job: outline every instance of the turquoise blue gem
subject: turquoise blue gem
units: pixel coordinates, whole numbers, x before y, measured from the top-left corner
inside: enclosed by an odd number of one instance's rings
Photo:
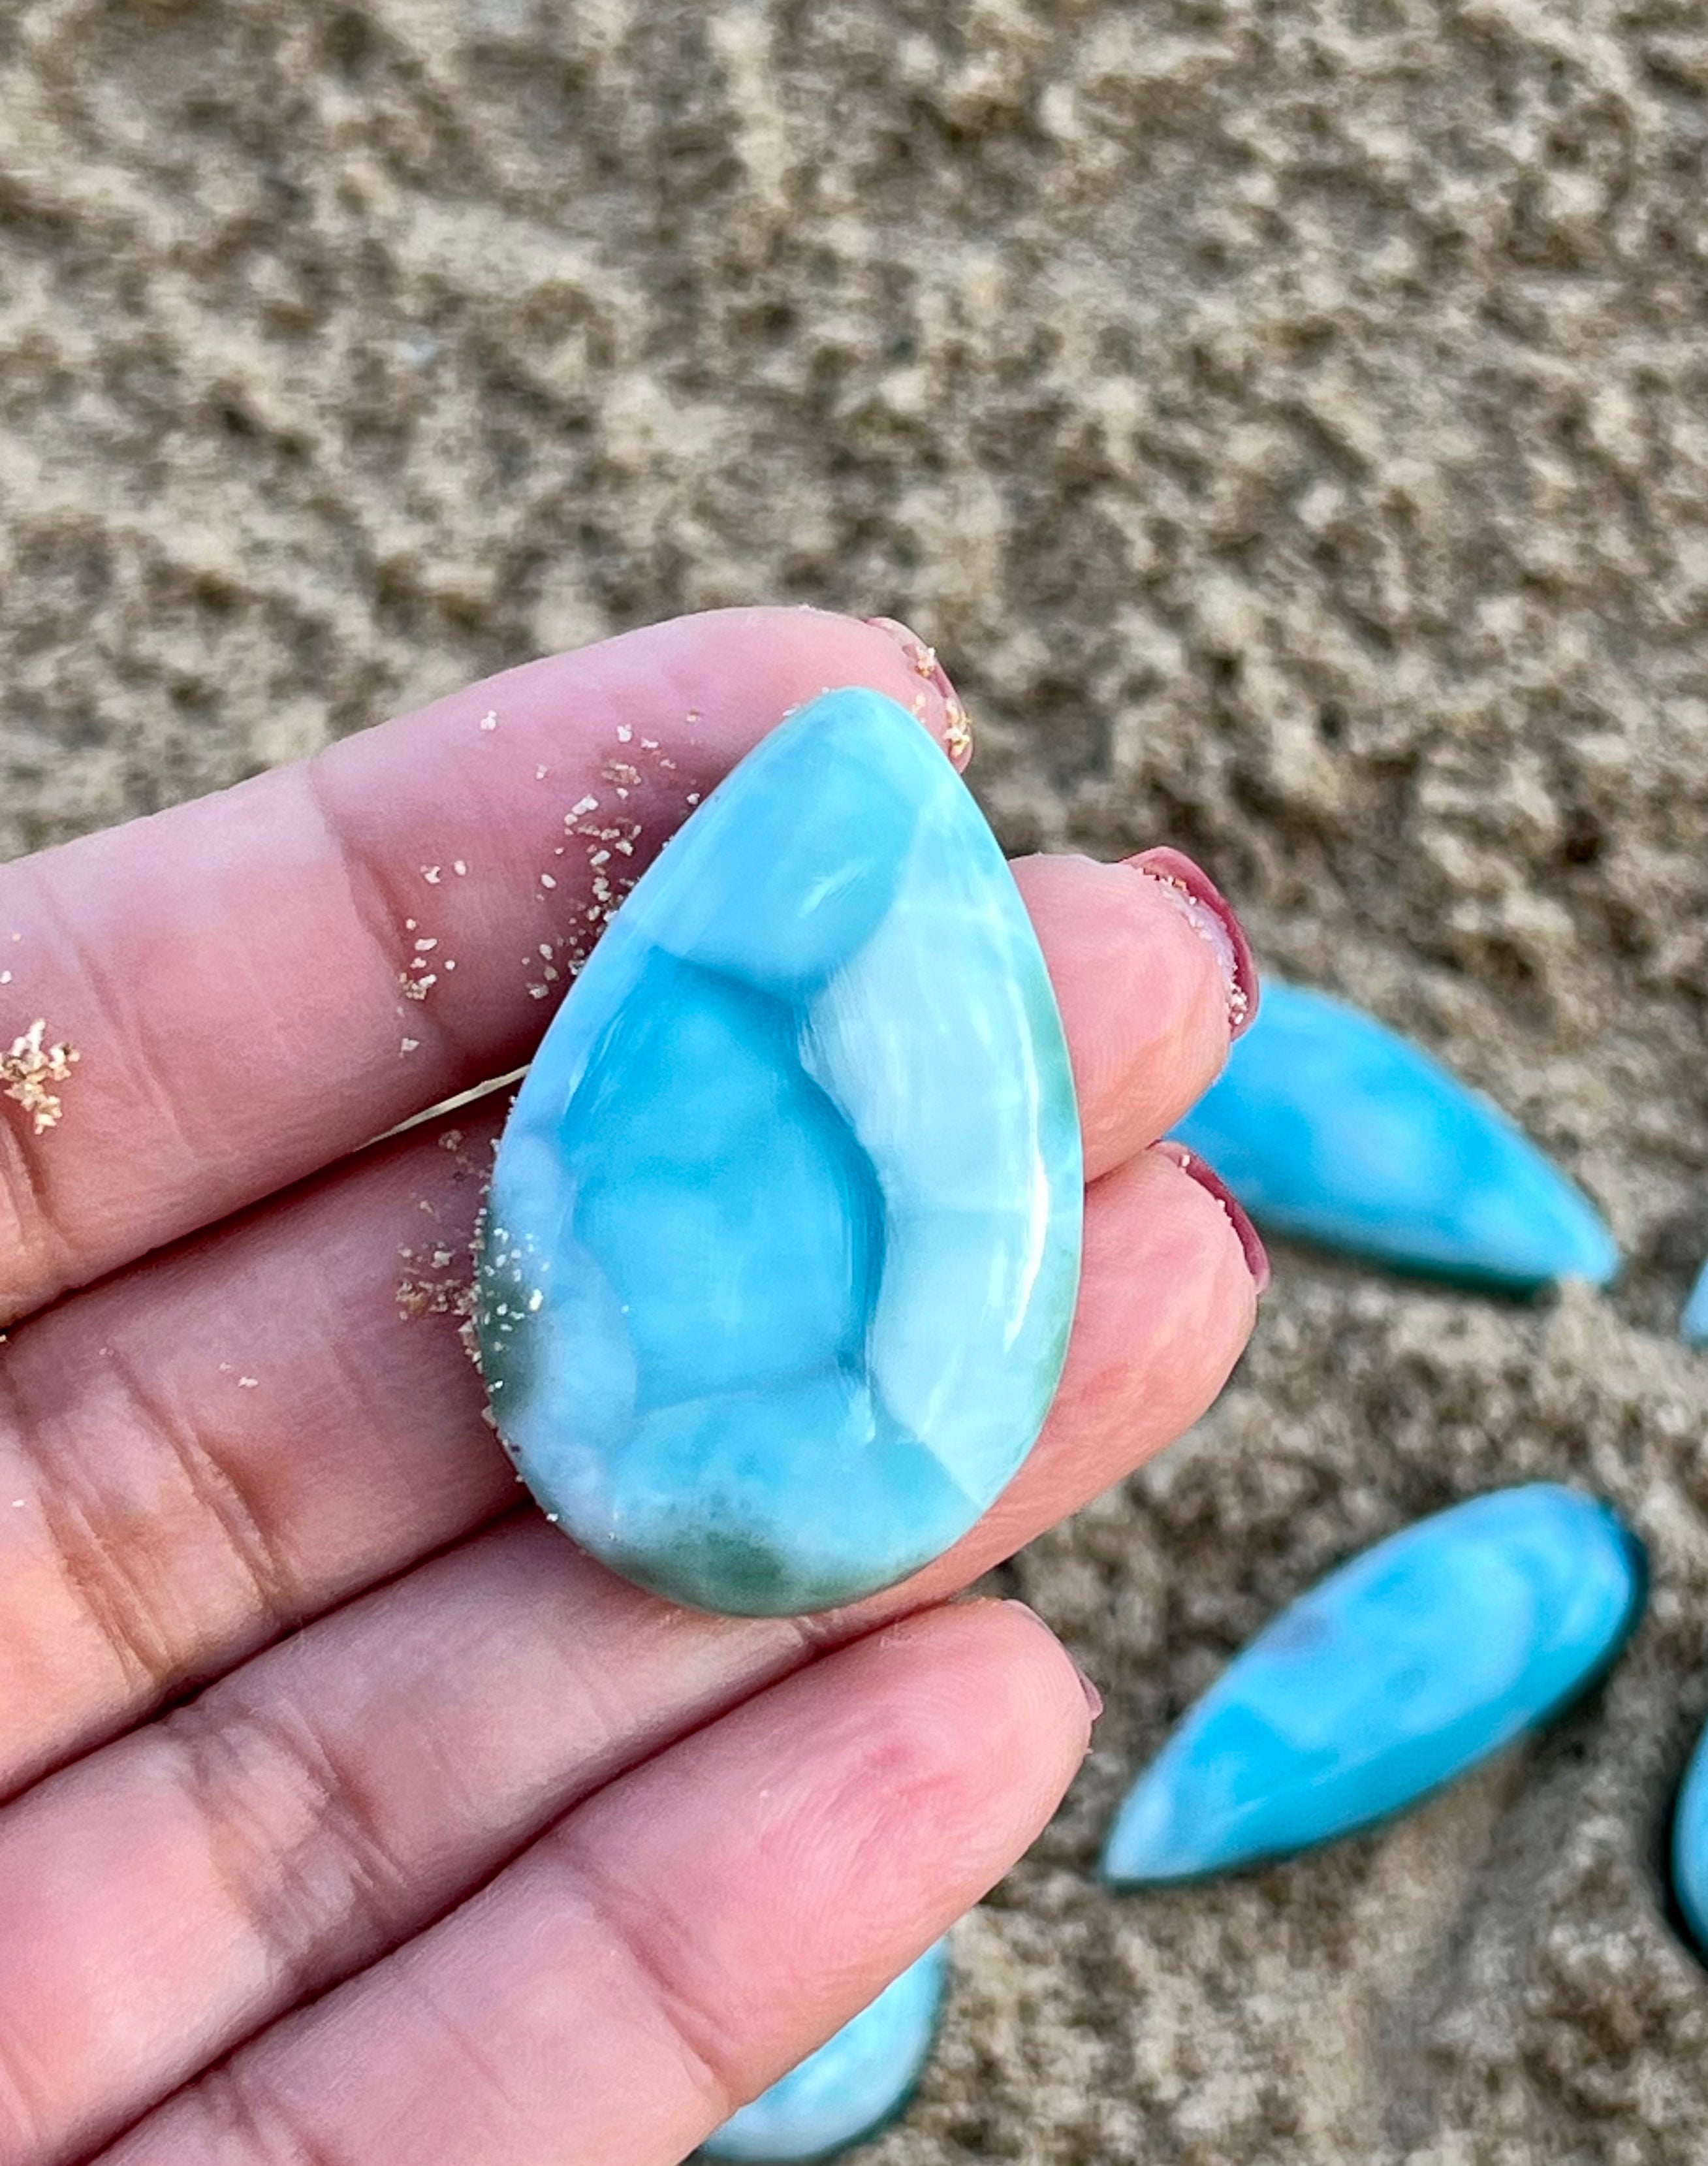
[[[1694,1751],[1676,1804],[1672,1835],[1673,1884],[1679,1907],[1700,1951],[1708,1956],[1708,1732],[1705,1732]]]
[[[730,2119],[702,2148],[706,2157],[734,2161],[803,2162],[824,2158],[870,2134],[903,2108],[920,2079],[935,2037],[947,1976],[947,1943],[941,1941],[816,2052]]]
[[[1213,1165],[1264,1229],[1442,1276],[1529,1290],[1567,1276],[1604,1284],[1616,1273],[1619,1258],[1610,1234],[1593,1205],[1502,1112],[1462,1083],[1439,1062],[1373,1018],[1333,998],[1266,979],[1257,1020],[1233,1049],[1226,1073],[1174,1133]]]
[[[784,1615],[826,1608],[894,1583],[951,1546],[996,1499],[1031,1450],[1057,1388],[1073,1316],[1079,1265],[1083,1170],[1069,1059],[1040,948],[998,843],[941,749],[904,709],[867,690],[828,693],[764,739],[677,832],[619,911],[551,1027],[519,1092],[497,1158],[478,1294],[482,1360],[499,1432],[541,1505],[613,1570],[664,1595],[715,1611]]]
[[[1695,1283],[1680,1319],[1680,1334],[1688,1343],[1695,1345],[1708,1344],[1708,1265],[1705,1265]]]
[[[1409,1527],[1345,1565],[1290,1606],[1244,1650],[1186,1717],[1124,1800],[1107,1841],[1100,1871],[1114,1883],[1156,1883],[1194,1878],[1295,1852],[1388,1817],[1433,1791],[1568,1704],[1609,1667],[1642,1611],[1646,1577],[1642,1547],[1609,1508],[1559,1486],[1540,1483],[1484,1495]]]

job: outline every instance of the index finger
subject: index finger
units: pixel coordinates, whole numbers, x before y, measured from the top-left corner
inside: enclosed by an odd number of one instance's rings
[[[832,685],[859,683],[899,699],[942,737],[960,718],[928,650],[855,620],[809,610],[751,609],[681,619],[510,671],[293,766],[0,870],[0,1323],[329,1163],[420,1110],[520,1065],[609,913],[650,857],[735,761],[788,710]]]

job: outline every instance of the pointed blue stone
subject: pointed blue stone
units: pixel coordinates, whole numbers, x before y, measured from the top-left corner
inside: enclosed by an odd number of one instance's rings
[[[826,694],[763,740],[682,828],[623,904],[549,1029],[518,1097],[497,1159],[479,1284],[482,1360],[499,1432],[541,1505],[612,1569],[660,1593],[714,1611],[784,1615],[821,1609],[894,1583],[951,1546],[993,1503],[1027,1455],[1051,1403],[1064,1357],[1078,1283],[1083,1176],[1068,1054],[1039,946],[997,842],[941,748],[904,709],[866,689]]]
[[[1708,1344],[1708,1265],[1705,1265],[1693,1286],[1680,1318],[1680,1334],[1687,1343],[1694,1345]]]
[[[1192,1879],[1294,1852],[1396,1814],[1566,1706],[1608,1667],[1641,1614],[1646,1579],[1642,1547],[1609,1508],[1558,1485],[1537,1484],[1484,1495],[1405,1529],[1344,1566],[1290,1606],[1244,1650],[1185,1718],[1123,1802],[1107,1841],[1100,1872],[1118,1885]]]
[[[1434,1059],[1371,1017],[1326,995],[1266,980],[1257,1021],[1234,1048],[1226,1073],[1174,1132],[1180,1141],[1204,1154],[1264,1229],[1435,1275],[1527,1291],[1567,1276],[1604,1284],[1616,1273],[1619,1257],[1609,1229],[1589,1201],[1504,1114]]]
[[[822,2159],[871,2134],[904,2107],[923,2072],[937,2026],[947,1973],[947,1943],[939,1941],[820,2048],[730,2119],[702,2148],[703,2156],[731,2161],[800,2162]]]

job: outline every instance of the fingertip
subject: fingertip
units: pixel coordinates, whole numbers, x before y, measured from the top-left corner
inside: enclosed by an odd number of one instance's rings
[[[1178,1140],[1162,1139],[1153,1148],[1177,1165],[1185,1175],[1214,1199],[1233,1228],[1259,1299],[1271,1283],[1272,1272],[1267,1250],[1256,1226],[1231,1189],[1204,1157]]]
[[[967,1825],[985,1818],[1007,1827],[1009,1846],[1017,1856],[1044,1829],[1059,1806],[1089,1748],[1093,1718],[1080,1675],[1066,1648],[1041,1616],[1020,1602],[980,1599],[952,1605],[937,1614],[966,1640],[941,1672],[944,1718],[971,1730],[976,1743],[962,1757],[961,1818]]]
[[[919,1611],[880,1630],[867,1644],[926,1697],[913,1711],[920,1731],[957,1771],[956,1778],[1000,1792],[1005,1815],[1044,1825],[1059,1803],[1089,1745],[1092,1717],[1084,1680],[1062,1641],[1036,1611],[1019,1601],[974,1598]]]
[[[1164,883],[1131,864],[1100,863],[1082,856],[1042,855],[1016,861],[1013,869],[1045,954],[1072,1058],[1080,1111],[1088,1180],[1106,1174],[1141,1152],[1195,1102],[1225,1067],[1231,1042],[1230,1010],[1222,961]]]
[[[1010,1598],[975,1606],[998,1609],[1003,1630],[1014,1633],[1013,1661],[1027,1677],[1029,1690],[1035,1691],[1071,1756],[1062,1788],[1089,1748],[1092,1727],[1103,1708],[1100,1696],[1051,1625],[1025,1602]]]
[[[965,709],[935,648],[899,620],[882,615],[864,619],[865,626],[883,634],[898,649],[916,681],[909,704],[938,739],[958,773],[965,773],[974,749],[971,726]]]
[[[496,697],[517,714],[556,711],[572,726],[592,700],[614,715],[656,711],[663,683],[680,689],[677,721],[669,726],[677,750],[697,746],[704,757],[695,781],[709,785],[785,715],[830,689],[861,685],[893,699],[920,719],[959,768],[964,769],[972,744],[966,712],[933,647],[905,626],[888,617],[862,618],[814,606],[746,605],[699,612],[640,626],[588,647],[547,658],[452,695],[425,712],[435,720],[467,721]]]
[[[1231,1038],[1237,1039],[1256,1022],[1260,995],[1257,971],[1251,945],[1237,913],[1208,874],[1184,853],[1167,846],[1150,848],[1122,861],[1127,867],[1158,883],[1169,900],[1215,954],[1223,980]]]
[[[1094,1299],[1082,1299],[1057,1404],[1071,1405],[1089,1450],[1100,1460],[1101,1481],[1070,1466],[1063,1471],[1080,1486],[1101,1487],[1192,1425],[1214,1401],[1250,1336],[1256,1316],[1257,1286],[1236,1232],[1219,1203],[1160,1146],[1144,1151],[1095,1184],[1088,1200],[1083,1284],[1096,1289]]]
[[[1104,1711],[1104,1704],[1101,1693],[1070,1652],[1068,1658],[1088,1713],[1089,1725],[1094,1725]],[[1017,1612],[1040,1629],[1066,1653],[1065,1644],[1057,1640],[1053,1630],[1031,1605],[1015,1598],[1007,1598],[1004,1606]]]
[[[1257,1302],[1269,1282],[1270,1271],[1266,1250],[1242,1207],[1204,1160],[1172,1139],[1163,1138],[1147,1149],[1139,1162],[1152,1190],[1153,1207],[1165,1212],[1173,1226],[1183,1269],[1190,1256],[1207,1305],[1230,1321],[1226,1338],[1237,1337],[1227,1365],[1230,1368],[1255,1326]]]

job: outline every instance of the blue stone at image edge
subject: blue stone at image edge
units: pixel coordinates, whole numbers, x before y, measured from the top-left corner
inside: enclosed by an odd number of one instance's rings
[[[1679,1910],[1700,1952],[1708,1958],[1708,1732],[1704,1732],[1691,1757],[1675,1806],[1671,1841],[1672,1883]]]
[[[1266,978],[1256,1023],[1234,1046],[1225,1074],[1173,1132],[1178,1139],[1208,1160],[1264,1230],[1368,1256],[1401,1268],[1525,1291],[1571,1276],[1603,1285],[1616,1275],[1620,1260],[1611,1234],[1594,1206],[1503,1112],[1398,1033],[1342,1001]]]
[[[1042,1427],[1064,1360],[1078,1279],[1083,1175],[1068,1047],[1036,937],[996,839],[941,748],[904,708],[865,689],[820,697],[765,737],[693,814],[627,897],[551,1024],[519,1093],[497,1160],[479,1279],[481,1357],[498,1431],[534,1494],[576,1540],[620,1574],[670,1598],[719,1612],[789,1615],[847,1602],[905,1577],[958,1540],[1011,1480]]]
[[[1126,1796],[1107,1840],[1100,1873],[1118,1885],[1188,1880],[1287,1855],[1385,1819],[1423,1798],[1568,1705],[1606,1671],[1642,1614],[1647,1587],[1642,1547],[1609,1507],[1560,1486],[1537,1483],[1481,1496],[1408,1527],[1345,1564],[1289,1607],[1240,1654],[1189,1711]]]
[[[939,1941],[814,2053],[735,2114],[702,2148],[702,2156],[732,2161],[801,2162],[824,2158],[875,2132],[904,2106],[925,2067],[937,2027],[947,1974],[947,1942]]]
[[[1680,1319],[1680,1334],[1688,1344],[1708,1345],[1708,1265],[1705,1265],[1693,1286]]]

